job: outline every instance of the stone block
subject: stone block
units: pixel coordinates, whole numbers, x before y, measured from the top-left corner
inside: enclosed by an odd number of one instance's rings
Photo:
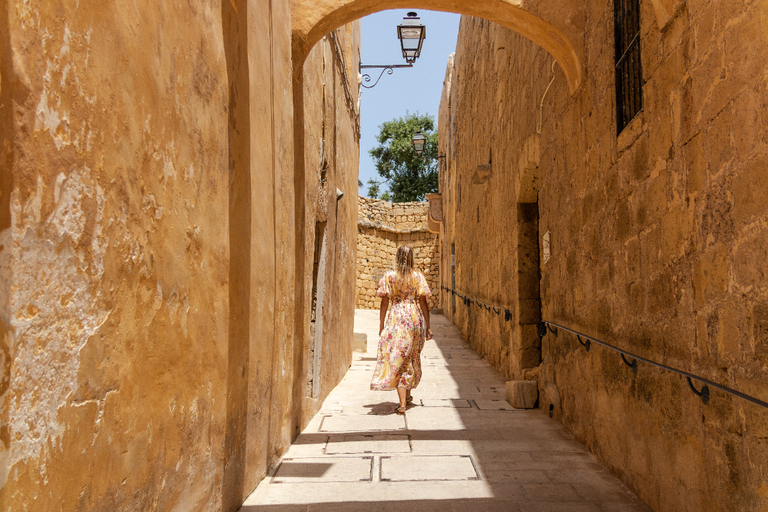
[[[692,237],[694,220],[692,209],[681,209],[672,209],[663,216],[661,220],[661,242],[662,260],[666,262],[674,260],[684,255]]]
[[[367,352],[367,333],[353,333],[353,352]]]
[[[768,209],[768,189],[764,186],[754,186],[763,180],[768,166],[768,157],[760,156],[747,162],[743,171],[733,180],[733,188],[734,220],[737,227],[741,227],[750,223],[756,218],[763,217]]]
[[[763,232],[754,237],[743,238],[734,256],[733,273],[734,283],[740,287],[743,291],[752,290],[758,290],[763,293],[768,287],[768,233]]]
[[[724,245],[719,244],[712,249],[701,255],[699,260],[694,267],[694,289],[697,291],[695,297],[697,306],[702,306],[709,302],[713,301],[720,298],[726,293],[729,280],[729,270],[727,252]]]
[[[506,400],[511,406],[520,409],[529,409],[534,408],[538,398],[538,384],[536,380],[529,380],[525,381],[506,381]]]

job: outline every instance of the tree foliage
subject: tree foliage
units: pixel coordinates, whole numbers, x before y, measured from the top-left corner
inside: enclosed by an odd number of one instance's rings
[[[374,160],[378,173],[388,185],[392,202],[424,201],[426,193],[432,193],[438,191],[438,163],[437,159],[438,135],[434,125],[434,118],[428,114],[423,115],[406,113],[405,117],[396,118],[381,125],[377,140],[380,145],[368,151]],[[412,138],[418,130],[426,137],[424,153],[420,156],[416,155],[412,146]]]
[[[372,178],[367,181],[368,186],[367,193],[367,197],[375,198],[379,197],[381,182],[377,181]]]

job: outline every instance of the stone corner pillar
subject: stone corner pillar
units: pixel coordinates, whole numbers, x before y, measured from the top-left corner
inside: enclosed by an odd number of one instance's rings
[[[538,398],[538,384],[537,380],[526,380],[522,381],[506,381],[506,401],[513,407],[519,409],[530,409],[534,408]]]

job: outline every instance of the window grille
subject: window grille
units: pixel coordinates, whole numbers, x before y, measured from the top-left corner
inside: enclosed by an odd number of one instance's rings
[[[639,0],[614,0],[615,56],[615,76],[617,119],[617,134],[622,131],[643,107],[642,90],[642,77],[640,41],[640,15]]]

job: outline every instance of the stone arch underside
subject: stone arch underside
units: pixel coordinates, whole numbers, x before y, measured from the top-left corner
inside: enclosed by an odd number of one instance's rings
[[[368,0],[294,0],[292,7],[293,52],[295,69],[301,69],[304,60],[314,44],[331,31],[349,22],[379,11],[391,9],[424,9],[459,13],[483,18],[506,27],[528,38],[549,52],[558,63],[565,75],[571,93],[575,92],[582,80],[583,44],[583,1],[555,2],[540,0]]]

